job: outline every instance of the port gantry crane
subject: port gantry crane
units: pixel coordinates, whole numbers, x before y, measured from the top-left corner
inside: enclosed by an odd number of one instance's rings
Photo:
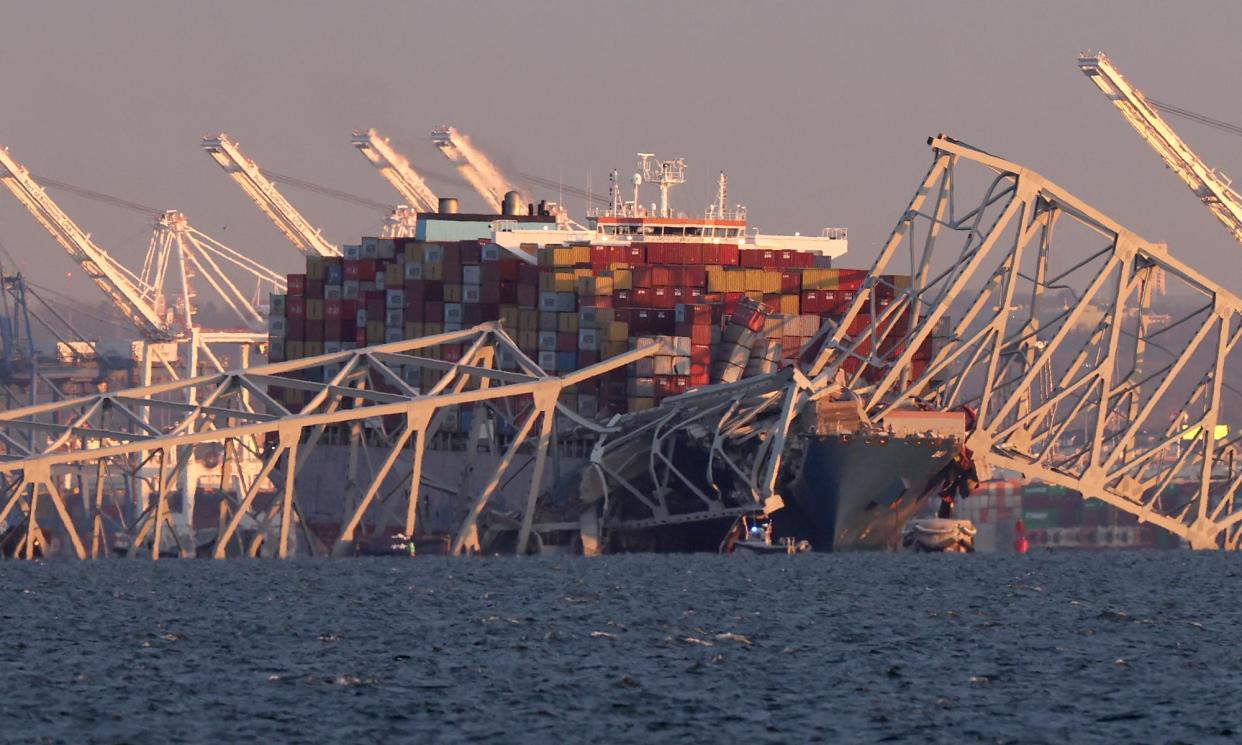
[[[524,206],[528,201],[523,191],[511,183],[492,162],[488,157],[472,144],[469,138],[457,131],[454,127],[445,125],[432,130],[432,141],[456,167],[459,173],[476,191],[484,200],[490,210],[501,213],[505,194],[511,191],[515,191],[522,195],[521,202]]]
[[[343,255],[340,248],[326,240],[284,197],[275,186],[261,171],[255,162],[246,156],[225,133],[202,137],[202,147],[244,191],[301,253],[308,256],[335,257]]]
[[[284,289],[284,277],[193,228],[182,212],[168,210],[158,216],[141,273],[137,276],[102,249],[55,202],[8,150],[0,147],[0,180],[107,296],[114,306],[136,327],[144,342],[142,353],[144,382],[150,380],[151,364],[158,361],[171,371],[170,357],[160,350],[159,343],[189,343],[190,370],[196,370],[200,350],[218,369],[225,367],[209,346],[215,344],[242,345],[243,355],[248,356],[247,346],[265,341],[263,330],[264,319],[257,299],[248,299],[221,269],[221,263],[231,264],[277,292]],[[195,322],[193,279],[196,275],[206,281],[248,330],[239,332],[200,329]],[[181,298],[175,303],[169,303],[168,283],[176,283]],[[176,305],[173,314],[165,313],[169,305]]]
[[[1113,103],[1130,125],[1179,177],[1226,228],[1238,242],[1242,244],[1242,198],[1221,175],[1205,164],[1202,160],[1161,117],[1155,104],[1129,82],[1104,53],[1084,52],[1078,59],[1078,67]]]
[[[419,212],[435,213],[438,209],[438,198],[406,158],[394,149],[387,138],[382,137],[374,128],[364,130],[355,130],[352,139],[353,144],[394,188],[402,197],[408,205]]]

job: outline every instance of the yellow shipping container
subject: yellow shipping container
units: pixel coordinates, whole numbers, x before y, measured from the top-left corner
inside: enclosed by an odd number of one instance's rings
[[[720,293],[727,292],[727,273],[723,268],[715,267],[710,267],[707,271],[707,291],[713,293]]]
[[[606,331],[606,340],[610,342],[618,342],[622,343],[626,342],[629,336],[629,324],[624,321],[614,321],[608,324]]]
[[[574,292],[576,288],[576,277],[572,271],[556,271],[555,276],[554,291],[559,292]]]
[[[565,267],[572,266],[573,262],[573,253],[571,248],[561,246],[553,248],[554,258],[553,265],[559,267]]]
[[[396,263],[385,264],[384,270],[385,278],[385,287],[390,288],[398,288],[402,287],[404,280],[404,265]]]
[[[798,295],[789,294],[781,296],[780,303],[779,312],[784,315],[791,316],[795,316],[799,314],[800,310],[800,299]]]
[[[624,340],[620,341],[607,340],[601,344],[601,358],[606,359],[622,354],[628,351],[628,341]]]
[[[408,321],[405,323],[404,332],[405,338],[410,339],[418,338],[424,336],[424,324],[421,322]]]
[[[539,273],[539,292],[555,292],[555,274],[549,271],[545,271]]]
[[[736,270],[727,270],[726,292],[746,292],[746,270],[738,269]]]
[[[517,339],[519,347],[525,351],[534,351],[538,345],[538,330],[534,327],[530,328],[524,328],[520,331]]]
[[[456,284],[445,284],[443,287],[443,302],[448,303],[462,303],[462,285]]]
[[[650,397],[628,397],[628,410],[631,412],[637,412],[651,409],[654,405],[654,399]]]
[[[317,341],[311,342],[309,341],[304,343],[305,357],[311,357],[318,356],[323,354],[323,342]]]
[[[423,280],[443,281],[443,264],[440,262],[433,263],[424,263],[423,268]]]
[[[288,359],[298,359],[306,356],[305,353],[304,342],[300,341],[288,340],[285,345],[286,357]]]
[[[322,280],[326,278],[326,262],[324,257],[314,256],[308,256],[306,260],[305,269],[307,279],[318,280]]]
[[[576,333],[579,329],[579,318],[577,312],[562,312],[557,314],[557,327],[558,331],[566,333]]]
[[[764,271],[762,275],[763,279],[762,286],[763,293],[779,294],[782,290],[781,283],[781,274],[779,270],[773,270],[769,271]]]
[[[517,331],[520,327],[520,314],[516,306],[510,305],[501,305],[499,309],[499,318],[505,329],[511,332]]]
[[[525,331],[537,331],[539,327],[539,312],[537,309],[523,308],[519,312],[519,328]]]
[[[572,258],[572,264],[589,264],[591,260],[591,251],[590,246],[575,246],[570,249]]]
[[[762,302],[764,294],[760,291],[753,291],[749,290],[744,293],[746,297],[757,302]]]
[[[750,292],[754,291],[763,292],[763,277],[764,273],[762,269],[752,269],[744,269],[744,287],[743,291]]]
[[[420,241],[406,243],[404,250],[404,255],[407,263],[422,263],[424,256],[424,243]]]
[[[802,281],[803,290],[835,290],[839,288],[839,270],[832,268],[824,268],[807,268],[803,270]]]
[[[321,299],[307,299],[305,302],[305,316],[307,321],[322,321],[324,318],[324,301]]]
[[[614,290],[628,290],[632,289],[632,271],[628,268],[617,268],[612,270],[613,276],[613,284]]]
[[[437,335],[438,334],[443,333],[443,323],[440,321],[424,321],[424,334],[427,336]],[[433,359],[439,359],[437,350],[435,355],[428,353],[424,353],[424,356],[427,356]],[[433,351],[435,350],[425,350],[425,352]]]
[[[385,325],[383,320],[378,321],[368,321],[366,331],[368,344],[383,343],[385,334]]]

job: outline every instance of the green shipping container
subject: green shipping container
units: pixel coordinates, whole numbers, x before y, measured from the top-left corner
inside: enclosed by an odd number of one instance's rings
[[[1025,526],[1028,530],[1033,529],[1043,529],[1061,527],[1060,516],[1059,510],[1048,508],[1041,509],[1024,509],[1022,514]]]

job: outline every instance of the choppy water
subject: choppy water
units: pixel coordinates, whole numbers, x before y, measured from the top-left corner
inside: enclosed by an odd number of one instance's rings
[[[1009,556],[824,555],[788,557],[620,556],[597,559],[449,559],[258,562],[140,561],[0,565],[0,740],[22,742],[416,742],[481,740],[543,742],[1219,742],[1242,740],[1242,606],[1239,602],[1241,556],[1180,552]]]

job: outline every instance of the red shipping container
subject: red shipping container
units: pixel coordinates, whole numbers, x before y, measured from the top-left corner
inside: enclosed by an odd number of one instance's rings
[[[675,305],[671,288],[663,286],[658,286],[651,289],[651,306],[657,308],[673,308]]]
[[[676,309],[677,312],[676,317],[679,323],[711,325],[712,320],[712,311],[711,307],[705,304],[680,304]]]
[[[705,365],[691,364],[691,374],[689,377],[689,385],[692,387],[700,387],[710,384],[709,367]]]
[[[368,345],[367,338],[366,329],[361,327],[356,329],[354,342],[357,346],[364,347]]]
[[[712,350],[710,344],[694,344],[691,348],[691,352],[690,356],[692,365],[699,365],[706,366],[710,365],[712,356]]]
[[[692,345],[711,345],[712,329],[711,325],[700,323],[693,324],[683,323],[679,323],[675,325],[674,334],[680,337],[688,337],[691,341]]]
[[[498,320],[495,318],[485,318],[482,311],[483,306],[476,303],[467,303],[462,305],[462,318],[463,326],[473,326],[484,322]]]
[[[654,376],[655,394],[656,398],[662,398],[673,394],[675,390],[671,382],[671,376],[664,376]]]
[[[797,294],[801,293],[801,273],[790,271],[785,271],[781,273],[781,292],[784,294]]]
[[[524,263],[516,260],[504,258],[497,264],[499,273],[499,280],[503,282],[511,282],[518,281],[519,277],[519,265]]]
[[[650,268],[650,287],[670,286],[674,283],[671,269],[666,266],[654,266]],[[635,274],[638,274],[638,270],[635,270]]]
[[[455,363],[461,360],[463,349],[462,345],[458,344],[446,344],[440,346],[440,350],[442,359],[447,362],[451,362]]]
[[[461,242],[460,249],[460,259],[462,264],[477,264],[481,262],[482,258],[482,247],[480,243],[476,241]]]
[[[446,284],[462,284],[463,280],[462,264],[450,264],[446,261],[442,267],[442,282]]]
[[[557,332],[557,352],[574,352],[578,351],[578,334],[574,332]]]
[[[740,260],[740,248],[735,244],[720,244],[720,254],[718,264],[726,266],[735,266],[739,264]]]
[[[520,285],[525,285],[538,286],[540,271],[540,267],[523,262],[519,262],[517,270],[517,280]]]
[[[324,281],[321,279],[308,279],[305,280],[305,288],[303,294],[307,299],[322,299],[324,296]]]
[[[304,341],[311,342],[322,342],[324,339],[324,325],[322,320],[314,320],[316,321],[306,320],[304,328]]]
[[[591,263],[594,265],[601,264],[605,266],[610,263],[610,247],[606,246],[591,246],[590,251]]]
[[[293,319],[300,319],[305,318],[305,299],[300,296],[293,296],[291,295],[286,297],[286,305],[285,312],[286,318]]]
[[[404,289],[407,306],[419,306],[426,301],[426,292],[427,280],[405,280],[404,285]]]
[[[623,260],[632,265],[640,265],[646,263],[646,256],[645,247],[641,245],[632,245],[623,248],[625,257]]]
[[[703,288],[705,288],[707,279],[707,273],[704,266],[688,266],[683,268],[681,286]]]
[[[705,265],[717,265],[721,263],[721,246],[718,244],[704,244],[701,248],[701,263]]]
[[[485,304],[497,304],[501,302],[500,297],[500,290],[499,283],[494,282],[490,283],[485,282],[480,288],[479,302]]]
[[[577,367],[580,369],[600,362],[600,353],[595,350],[578,350],[577,355]],[[585,381],[577,385],[579,393],[589,393],[592,387],[597,387],[598,384],[593,381]],[[587,383],[593,384],[588,387]]]
[[[651,307],[652,303],[652,290],[646,287],[636,287],[630,292],[632,304],[636,307]]]
[[[323,312],[325,320],[339,320],[342,316],[342,300],[338,299],[329,299],[324,301],[324,305]]]
[[[610,308],[614,307],[614,296],[608,295],[604,296],[584,296],[579,305],[589,305],[600,308]]]
[[[423,312],[423,316],[425,320],[438,323],[443,321],[443,303],[439,301],[428,301],[424,303]]]
[[[649,288],[654,284],[652,275],[654,267],[644,266],[635,266],[632,270],[632,285],[633,289],[644,288]]]
[[[627,254],[627,247],[621,246],[608,246],[608,253],[609,263],[625,263],[628,261]]]
[[[367,310],[368,318],[374,320],[383,318],[386,310],[386,293],[382,291],[371,291],[365,293],[365,309]]]
[[[344,280],[372,281],[375,279],[377,270],[377,262],[372,259],[357,259],[353,260],[345,260],[344,265]]]
[[[796,266],[797,259],[796,256],[797,251],[789,250],[776,251],[776,266],[782,268],[787,268]]]
[[[811,290],[802,293],[801,306],[804,313],[811,314],[818,314],[824,312],[828,312],[820,291]]]
[[[700,266],[705,263],[704,254],[705,244],[691,244],[686,254],[684,263],[691,266]]]
[[[690,388],[688,376],[673,376],[670,381],[670,385],[672,390],[672,395],[677,395],[685,392]]]
[[[303,341],[304,337],[305,319],[301,317],[295,318],[286,318],[286,326],[285,339],[288,341]]]
[[[305,274],[290,274],[286,276],[287,290],[288,297],[303,296],[305,292],[305,284],[306,278]]]
[[[724,315],[732,315],[740,300],[744,299],[746,294],[733,292],[734,293],[724,293],[722,307]]]
[[[670,289],[673,305],[669,307],[675,308],[677,304],[685,303],[689,301],[689,290],[679,286],[675,286]]]
[[[519,299],[518,288],[516,282],[506,281],[502,281],[497,286],[497,302],[503,304],[519,304]]]
[[[501,281],[500,265],[495,262],[489,262],[485,261],[480,267],[481,283],[483,286],[494,285]]]

